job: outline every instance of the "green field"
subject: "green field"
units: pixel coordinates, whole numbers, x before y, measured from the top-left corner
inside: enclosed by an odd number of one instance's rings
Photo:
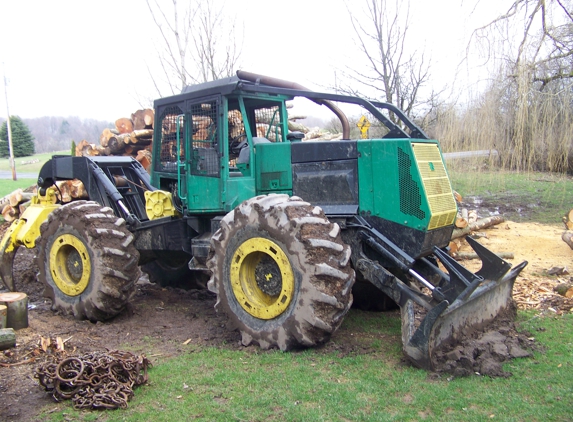
[[[58,154],[70,154],[70,151],[59,151],[61,152],[44,153],[40,154],[36,154],[32,156],[26,157],[19,157],[14,159],[15,163],[16,173],[22,172],[25,173],[38,173],[44,163],[50,159],[53,155]],[[8,158],[0,158],[0,170],[9,171],[11,170],[10,164]]]
[[[27,173],[38,174],[42,166],[55,154],[68,154],[67,150],[66,151],[58,152],[38,154],[28,157],[23,157],[15,158],[15,167],[17,180],[7,179],[0,179],[0,198],[10,193],[19,188],[24,189],[30,187],[36,183],[37,178],[23,178],[18,175],[21,174]],[[0,158],[0,171],[5,171],[12,172],[8,158]]]
[[[573,207],[573,178],[562,174],[531,172],[515,172],[491,170],[483,171],[474,171],[449,170],[453,189],[460,193],[464,199],[464,206],[470,209],[474,207],[484,207],[492,210],[496,209],[509,220],[518,221],[533,221],[543,223],[561,223],[561,217]]]
[[[520,313],[521,328],[528,331],[547,347],[547,351],[530,358],[514,360],[503,367],[514,375],[508,378],[432,376],[401,362],[399,317],[369,313],[366,319],[362,313],[353,310],[340,328],[347,337],[351,332],[362,340],[361,352],[342,355],[338,351],[308,350],[300,352],[261,351],[257,349],[215,348],[190,345],[177,357],[159,360],[151,370],[149,383],[135,390],[135,396],[127,409],[110,412],[78,412],[69,407],[65,410],[43,415],[44,420],[123,421],[165,421],[186,420],[219,421],[439,421],[447,420],[474,421],[571,421],[573,406],[573,344],[570,333],[573,315],[539,319],[530,313]]]

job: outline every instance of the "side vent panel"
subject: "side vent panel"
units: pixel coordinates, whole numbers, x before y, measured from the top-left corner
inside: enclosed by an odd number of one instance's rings
[[[402,148],[398,147],[399,186],[400,200],[400,212],[413,216],[421,220],[425,218],[425,212],[421,208],[421,195],[419,186],[413,178],[411,173],[412,167],[410,156],[404,152]]]
[[[457,213],[457,208],[449,180],[437,144],[413,143],[412,147],[416,161],[427,197],[431,214],[428,230],[431,230],[453,224],[455,218]]]

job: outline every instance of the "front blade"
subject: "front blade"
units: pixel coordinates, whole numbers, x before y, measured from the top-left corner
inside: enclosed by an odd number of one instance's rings
[[[456,300],[449,307],[447,301],[443,301],[429,311],[420,324],[416,326],[416,314],[414,303],[410,300],[401,308],[402,314],[402,337],[404,352],[416,366],[430,370],[435,369],[434,358],[436,351],[458,341],[462,335],[466,335],[471,332],[481,330],[496,318],[504,314],[515,313],[512,296],[513,286],[517,277],[527,264],[526,260],[508,272],[501,280],[486,280],[468,297],[462,300]]]

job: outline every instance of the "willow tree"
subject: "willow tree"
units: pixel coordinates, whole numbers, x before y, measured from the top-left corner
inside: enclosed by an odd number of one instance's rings
[[[573,134],[572,90],[573,86],[573,3],[569,0],[514,0],[506,11],[474,31],[472,42],[481,47],[485,46],[488,57],[503,67],[506,81],[506,96],[511,97],[512,107],[506,111],[511,117],[509,125],[505,129],[509,134],[504,146],[508,152],[506,164],[513,168],[559,171],[573,170],[573,151],[571,145]]]

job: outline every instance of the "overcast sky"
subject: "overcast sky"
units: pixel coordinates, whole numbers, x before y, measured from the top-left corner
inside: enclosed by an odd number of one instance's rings
[[[8,85],[8,99],[10,114],[26,118],[46,116],[75,116],[113,121],[122,116],[128,116],[142,105],[141,99],[155,97],[147,68],[155,62],[156,51],[154,45],[156,30],[144,0],[101,0],[97,1],[45,0],[0,1],[0,62],[4,64]],[[236,16],[237,23],[245,26],[241,60],[243,69],[294,81],[315,89],[332,85],[336,69],[355,63],[353,34],[344,0],[228,0],[228,10]],[[412,0],[410,46],[431,54],[433,82],[437,88],[453,81],[456,76],[456,66],[463,57],[468,37],[472,29],[493,18],[503,1],[482,0],[476,10],[473,2],[458,0]],[[6,102],[1,88],[0,116],[6,117]],[[351,8],[358,10],[361,0],[353,0]]]

